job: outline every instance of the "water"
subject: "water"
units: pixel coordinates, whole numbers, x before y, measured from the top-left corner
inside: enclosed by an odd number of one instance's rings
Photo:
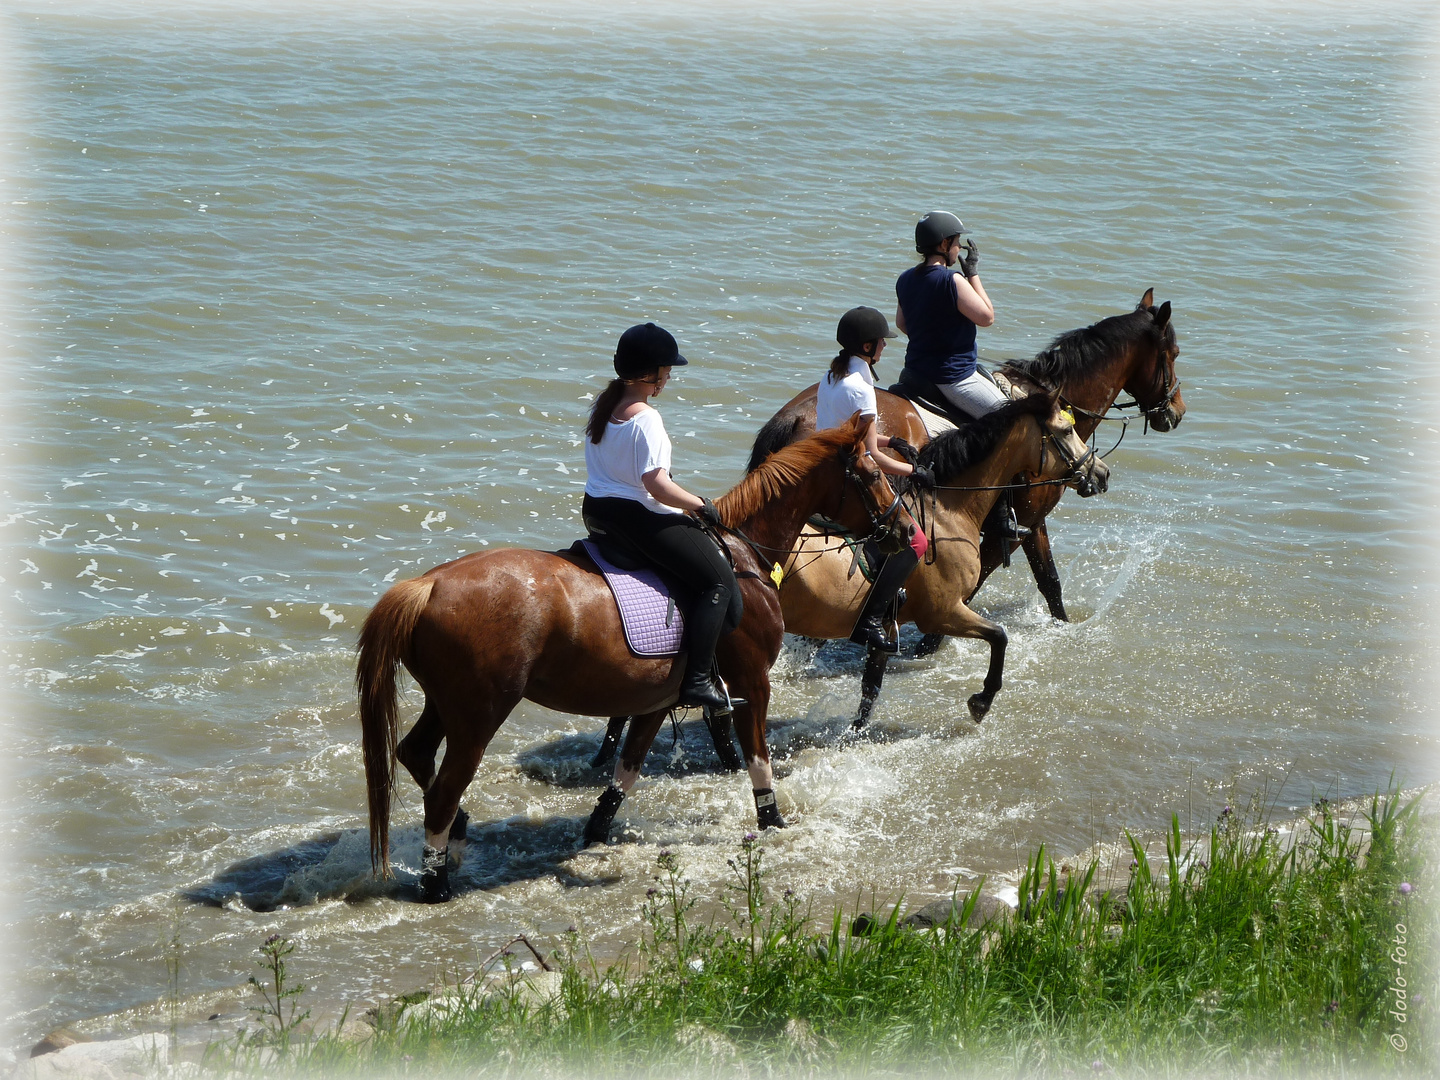
[[[1432,711],[1436,593],[1427,544],[1439,413],[1434,390],[1434,16],[1345,8],[1052,12],[817,6],[674,15],[643,5],[583,13],[540,6],[338,11],[15,4],[1,15],[8,82],[3,192],[8,357],[0,573],[7,631],[10,1046],[76,1018],[110,1029],[160,1023],[169,956],[180,958],[184,1011],[231,1031],[260,940],[286,932],[318,1012],[368,1003],[473,965],[520,931],[545,942],[575,924],[606,957],[632,941],[656,852],[676,849],[702,894],[718,896],[753,808],[745,779],[718,771],[700,730],[662,735],[622,819],[626,843],[577,855],[574,845],[604,777],[588,767],[602,724],[523,705],[500,732],[466,801],[474,822],[462,897],[440,910],[409,903],[368,881],[352,675],[354,632],[385,584],[484,545],[564,546],[578,533],[582,419],[621,328],[649,317],[674,330],[691,361],[662,400],[682,483],[713,497],[735,481],[762,420],[825,367],[837,315],[858,302],[889,309],[915,217],[936,206],[958,211],[973,231],[1000,321],[981,338],[991,356],[1032,354],[1057,333],[1131,308],[1148,286],[1174,305],[1188,418],[1175,433],[1127,436],[1106,498],[1064,502],[1051,525],[1073,624],[1051,623],[1022,564],[991,579],[976,604],[1011,631],[1005,688],[979,729],[963,717],[987,661],[981,643],[947,644],[934,660],[896,665],[867,738],[841,742],[857,696],[858,651],[790,647],[779,662],[769,729],[789,831],[763,839],[774,880],[826,905],[947,894],[958,878],[1009,873],[1038,842],[1066,854],[1262,792],[1285,813],[1312,800],[1437,779]],[[407,790],[395,840],[402,881],[419,860],[418,797]]]

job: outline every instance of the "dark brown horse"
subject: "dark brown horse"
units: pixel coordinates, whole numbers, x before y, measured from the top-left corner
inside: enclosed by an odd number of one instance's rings
[[[1157,308],[1153,304],[1153,289],[1147,290],[1134,312],[1108,318],[1087,327],[1062,334],[1033,359],[1006,361],[1000,370],[1022,392],[1058,390],[1061,402],[1076,414],[1076,431],[1088,441],[1102,421],[1116,418],[1109,415],[1121,390],[1131,395],[1147,426],[1163,432],[1176,428],[1186,412],[1173,365],[1179,353],[1168,300]],[[1020,524],[1031,529],[1031,536],[1021,544],[1053,618],[1068,622],[1044,518],[1059,504],[1062,487],[1035,487],[1018,492],[1013,504]],[[790,401],[758,432],[749,462],[752,468],[776,449],[814,432],[816,386],[811,385]],[[930,438],[917,413],[907,400],[877,389],[878,421],[882,434],[902,437],[918,447]],[[978,588],[1008,555],[996,538],[987,537],[982,549]],[[940,644],[927,638],[922,655]]]
[[[577,553],[508,549],[471,554],[391,587],[367,617],[360,634],[357,679],[367,787],[372,861],[383,876],[389,872],[389,820],[398,760],[424,791],[425,862],[421,887],[428,902],[449,899],[448,855],[456,866],[463,854],[465,817],[459,803],[496,731],[522,698],[559,711],[600,716],[635,715],[609,788],[586,829],[587,839],[604,838],[625,791],[633,785],[653,738],[675,703],[686,658],[640,658],[628,651],[613,596],[591,560]],[[812,513],[863,515],[907,535],[915,526],[864,452],[858,417],[847,425],[787,447],[717,501],[743,594],[744,614],[739,627],[720,641],[717,663],[732,693],[747,700],[735,710],[736,728],[756,791],[770,792],[773,781],[764,731],[770,691],[769,670],[782,648],[783,621],[771,566],[787,554]],[[405,740],[398,741],[397,672],[403,663],[426,695],[423,711]],[[760,824],[783,825],[771,793],[756,802]],[[858,484],[862,498],[844,499],[849,485]],[[443,739],[447,746],[437,772],[434,758]]]

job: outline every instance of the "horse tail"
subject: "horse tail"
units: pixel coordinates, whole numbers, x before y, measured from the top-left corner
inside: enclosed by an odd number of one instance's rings
[[[398,582],[386,592],[365,619],[356,648],[359,654],[356,674],[369,814],[369,828],[372,868],[383,878],[389,877],[389,819],[394,786],[398,733],[398,702],[396,674],[409,649],[411,635],[430,598],[435,579],[424,577]]]
[[[782,411],[771,418],[758,432],[753,444],[751,455],[746,467],[747,474],[752,472],[774,452],[792,443],[795,439],[796,430],[801,420],[801,416],[798,412],[788,413]]]

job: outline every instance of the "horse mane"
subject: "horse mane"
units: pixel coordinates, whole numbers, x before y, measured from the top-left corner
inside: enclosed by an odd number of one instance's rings
[[[767,503],[784,495],[788,489],[802,482],[818,464],[837,455],[842,449],[854,446],[859,440],[863,423],[846,423],[838,427],[824,430],[798,442],[777,449],[756,466],[732,489],[715,502],[726,527],[734,527],[754,515]]]
[[[1148,309],[1140,308],[1135,311],[1105,318],[1090,326],[1062,333],[1032,359],[1006,361],[1004,367],[1015,370],[1051,388],[1062,386],[1068,379],[1084,377],[1111,357],[1135,341],[1156,332],[1153,313]],[[1174,345],[1174,323],[1167,323],[1163,335],[1166,345]]]
[[[1035,393],[1009,403],[981,417],[968,426],[943,432],[919,451],[919,463],[931,469],[940,483],[949,483],[963,472],[987,458],[1017,421],[1023,417],[1048,415],[1055,405],[1055,397],[1042,393]]]
[[[747,474],[755,471],[770,455],[793,442],[795,430],[802,417],[797,413],[786,414],[782,411],[767,421],[757,434],[753,443],[750,457],[745,470]]]

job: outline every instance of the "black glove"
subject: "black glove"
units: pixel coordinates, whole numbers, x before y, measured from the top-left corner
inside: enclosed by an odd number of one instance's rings
[[[911,487],[927,490],[934,490],[936,486],[936,479],[932,470],[923,466],[916,465],[910,475]]]
[[[715,528],[723,527],[720,514],[714,503],[709,498],[703,498],[701,507],[695,511],[696,516],[703,522]]]
[[[978,262],[979,256],[978,247],[972,238],[965,242],[965,253],[960,262],[960,268],[963,275],[967,280],[975,276],[978,271]]]
[[[893,436],[889,438],[888,448],[897,453],[912,465],[916,464],[918,459],[918,450],[903,438]]]

